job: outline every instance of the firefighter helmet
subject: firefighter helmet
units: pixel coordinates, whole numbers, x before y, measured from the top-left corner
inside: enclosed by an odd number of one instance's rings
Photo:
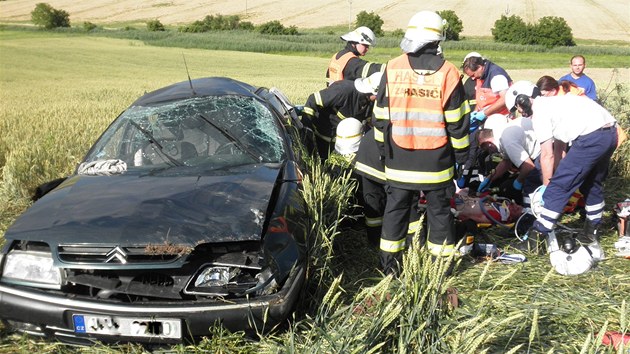
[[[531,116],[531,104],[529,98],[534,98],[540,95],[540,91],[537,86],[533,83],[529,81],[518,81],[508,88],[505,97],[505,104],[508,109],[512,111],[519,106],[524,110],[524,116]]]
[[[368,94],[366,93],[376,94],[383,74],[382,72],[377,72],[370,75],[369,77],[356,79],[354,83],[355,87],[359,92]]]
[[[435,12],[431,11],[420,11],[411,18],[408,24],[408,27],[405,34],[405,37],[411,40],[419,40],[440,41],[444,39],[445,33],[446,21],[439,15]]]
[[[348,42],[356,42],[368,46],[372,46],[376,44],[376,38],[374,33],[369,27],[361,26],[352,31],[345,34],[341,36],[341,40],[342,39]]]
[[[335,149],[339,154],[344,155],[355,153],[358,149],[362,134],[362,130],[363,126],[361,122],[355,118],[349,117],[341,120],[336,129]]]

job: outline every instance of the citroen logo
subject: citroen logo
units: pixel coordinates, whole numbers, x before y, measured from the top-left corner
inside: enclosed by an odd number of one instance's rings
[[[116,261],[120,263],[125,264],[127,263],[127,258],[128,254],[127,253],[122,247],[118,246],[116,246],[116,247],[109,251],[106,256],[108,258],[103,262],[107,263],[111,263]]]

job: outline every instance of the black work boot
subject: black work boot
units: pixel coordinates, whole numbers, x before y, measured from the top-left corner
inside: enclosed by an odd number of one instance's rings
[[[590,244],[594,242],[599,242],[598,228],[599,224],[594,224],[587,220],[586,219],[583,229],[577,236],[577,240],[582,244],[586,245]]]
[[[398,278],[401,272],[402,258],[402,252],[398,252],[392,253],[381,250],[380,253],[380,257],[381,269],[385,276],[392,274],[394,278]]]
[[[604,259],[604,253],[599,242],[600,236],[599,238],[598,230],[599,224],[594,224],[587,220],[586,219],[583,230],[577,235],[576,239],[582,246],[586,248],[591,255],[593,259],[598,261]]]

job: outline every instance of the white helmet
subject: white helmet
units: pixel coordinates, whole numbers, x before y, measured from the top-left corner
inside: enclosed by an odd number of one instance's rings
[[[541,94],[535,84],[529,81],[517,81],[511,86],[507,90],[505,97],[505,104],[508,110],[512,110],[516,105],[517,101],[525,100],[523,99],[528,98],[534,98]],[[521,95],[528,96],[526,97],[521,96],[520,100],[517,98]],[[519,101],[518,103],[522,105]]]
[[[597,260],[593,256],[592,252],[588,250],[588,246],[580,246],[576,249],[568,252],[561,247],[556,236],[555,231],[551,231],[547,236],[547,250],[549,254],[550,262],[553,267],[559,274],[566,275],[577,275],[582,274],[588,271],[596,264]]]
[[[364,26],[362,26],[357,28],[353,31],[347,33],[341,36],[340,38],[348,42],[356,42],[368,46],[372,46],[376,44],[376,39],[375,35],[371,29]]]
[[[478,57],[482,59],[486,59],[479,53],[474,51],[469,53],[465,56],[463,61],[466,61],[468,58],[473,57]]]
[[[377,72],[372,74],[366,78],[360,78],[355,80],[354,85],[357,90],[362,93],[366,93],[376,94],[383,74],[382,72]]]
[[[445,30],[447,23],[443,18],[435,12],[431,11],[420,11],[413,16],[410,20],[403,39],[401,42],[401,47],[405,53],[415,52],[427,44],[444,40],[445,36]]]
[[[362,130],[363,126],[361,122],[355,118],[349,117],[344,119],[337,125],[335,143],[335,151],[342,155],[345,155],[355,153],[358,149],[362,135]]]

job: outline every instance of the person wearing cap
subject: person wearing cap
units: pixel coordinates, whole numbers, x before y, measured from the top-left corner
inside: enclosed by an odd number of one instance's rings
[[[511,86],[506,95],[506,106],[510,109],[518,110],[524,117],[529,117],[532,121],[535,134],[541,146],[542,198],[542,211],[533,226],[534,238],[542,235],[546,236],[553,230],[564,208],[574,191],[579,188],[585,199],[586,221],[583,229],[577,239],[584,245],[598,244],[599,239],[597,232],[602,219],[604,206],[603,184],[607,176],[611,157],[617,146],[618,138],[615,118],[602,106],[585,96],[570,95],[546,97],[540,96],[540,90],[532,82],[520,81]],[[567,144],[571,144],[571,149],[565,154]]]
[[[499,152],[503,159],[496,167],[494,172],[483,180],[476,191],[484,192],[509,171],[514,167],[518,169],[518,176],[514,179],[509,179],[500,185],[500,194],[512,199],[525,207],[530,207],[529,194],[534,192],[541,184],[540,169],[540,146],[536,138],[531,120],[526,118],[519,117],[513,120],[497,113],[487,118],[478,134],[478,140],[480,148],[489,153]]]
[[[471,113],[471,127],[474,129],[489,116],[493,114],[503,114],[508,116],[509,112],[505,106],[505,92],[512,83],[512,79],[504,69],[487,59],[483,57],[478,52],[471,52],[465,56],[462,67],[465,74],[475,81],[476,101],[475,111]]]
[[[324,160],[328,158],[329,154],[334,148],[335,134],[337,126],[342,120],[348,117],[353,117],[362,122],[371,116],[375,95],[382,73],[378,72],[366,78],[353,80],[343,80],[337,81],[324,89],[309,95],[302,112],[302,120],[305,125],[312,127],[315,137],[316,148],[320,158]]]
[[[462,167],[468,157],[469,137],[469,108],[458,68],[444,59],[439,44],[443,40],[446,21],[433,11],[421,11],[412,16],[400,46],[405,53],[387,62],[374,109],[375,140],[379,141],[379,150],[384,161],[386,182],[388,187],[380,244],[380,254],[381,266],[385,274],[396,274],[400,271],[402,254],[406,245],[407,223],[411,204],[420,191],[424,193],[427,203],[427,214],[428,232],[426,245],[433,258],[454,254],[456,240],[454,218],[450,208],[450,202],[455,193],[456,162]]]
[[[596,86],[593,80],[584,73],[586,65],[585,57],[581,55],[576,55],[571,58],[570,63],[571,72],[561,77],[559,81],[561,82],[566,80],[573,83],[584,90],[586,96],[587,96],[596,102],[598,100],[596,90]]]
[[[383,65],[366,61],[359,57],[366,55],[370,47],[376,44],[376,38],[372,30],[365,26],[362,26],[339,37],[346,42],[345,48],[333,55],[329,63],[326,74],[327,85],[340,80],[354,80],[368,77],[374,73],[382,71]]]

